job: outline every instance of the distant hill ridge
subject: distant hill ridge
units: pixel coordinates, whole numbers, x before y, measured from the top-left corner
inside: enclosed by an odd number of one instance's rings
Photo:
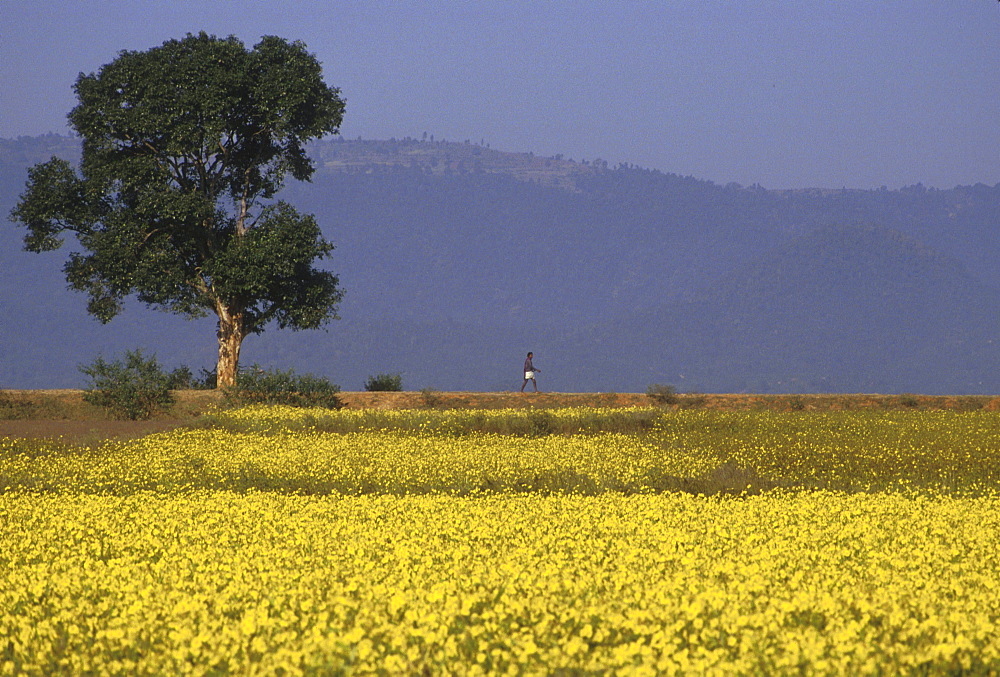
[[[400,167],[415,168],[434,174],[477,172],[503,174],[522,180],[533,181],[546,185],[575,188],[575,179],[608,169],[606,163],[600,160],[578,162],[558,156],[552,157],[541,157],[526,153],[500,151],[481,144],[440,141],[418,140],[407,137],[400,140],[348,140],[340,138],[317,143],[310,149],[317,162],[330,171],[375,171],[379,169]]]
[[[374,373],[403,372],[404,388],[489,391],[520,386],[519,367],[529,349],[543,371],[540,386],[548,390],[642,392],[653,381],[706,392],[921,392],[929,394],[1000,393],[1000,184],[934,189],[918,185],[897,190],[815,189],[777,190],[738,186],[635,167],[500,151],[481,144],[403,138],[399,140],[324,140],[309,147],[317,169],[310,183],[289,182],[281,196],[315,217],[337,249],[329,263],[348,291],[338,320],[325,332],[268,332],[246,342],[244,360],[327,375],[350,391]],[[210,321],[191,322],[133,306],[107,327],[85,316],[83,297],[66,291],[61,271],[67,251],[38,256],[21,251],[22,229],[8,223],[0,228],[0,343],[0,387],[78,387],[82,379],[75,366],[96,356],[139,347],[157,353],[166,365],[212,366],[215,330]],[[67,136],[49,135],[0,141],[0,210],[7,214],[25,185],[27,167],[55,154],[75,160],[79,142]]]
[[[80,153],[80,141],[75,137],[51,133],[44,135],[31,137],[23,136],[13,139],[0,138],[0,166],[6,169],[21,168],[26,168],[38,163],[45,162],[53,156],[57,156],[72,161],[78,160]]]
[[[552,156],[537,156],[532,152],[501,151],[483,142],[435,140],[433,136],[423,139],[407,137],[384,140],[336,136],[310,143],[309,152],[318,167],[331,171],[370,172],[388,168],[420,169],[435,174],[483,172],[508,175],[521,180],[536,181],[542,184],[573,188],[578,179],[618,170],[629,170],[676,178],[681,175],[624,163],[614,166],[599,158],[577,161],[559,154]],[[53,155],[76,161],[80,154],[79,140],[72,136],[51,133],[38,136],[22,136],[15,139],[0,138],[0,166],[30,166],[47,160]],[[877,190],[823,187],[793,188],[764,188],[755,184],[746,188],[733,182],[719,188],[763,191],[789,199],[797,197],[826,197],[856,193],[898,193],[905,194],[948,191],[951,189],[931,188],[918,184],[891,191],[885,188]],[[955,186],[956,191],[980,191],[1000,188],[1000,182],[992,187],[980,183],[973,186]],[[716,186],[711,180],[684,177],[707,185]]]
[[[529,152],[510,152],[495,150],[485,145],[465,142],[418,140],[410,138],[382,140],[349,139],[339,136],[310,144],[309,152],[318,167],[333,171],[356,172],[370,172],[394,168],[418,168],[433,174],[477,172],[506,174],[519,179],[570,188],[575,186],[575,177],[585,176],[608,169],[608,164],[600,160],[578,162],[561,156],[541,157]],[[41,136],[0,139],[0,164],[27,167],[47,160],[53,155],[76,161],[80,154],[79,141],[73,136],[49,134]]]

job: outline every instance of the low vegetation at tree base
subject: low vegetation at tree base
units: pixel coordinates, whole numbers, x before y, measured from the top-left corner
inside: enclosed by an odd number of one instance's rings
[[[200,369],[200,376],[195,376],[188,365],[182,365],[169,373],[169,384],[172,390],[211,390],[216,388],[217,377],[214,370]]]
[[[155,356],[145,357],[138,348],[134,351],[127,351],[123,359],[108,361],[99,356],[91,364],[81,366],[80,371],[90,378],[90,385],[83,397],[87,403],[107,408],[115,417],[133,420],[149,419],[155,412],[169,409],[175,402],[170,390],[185,376],[182,372],[164,373]]]
[[[0,673],[295,674],[384,671],[396,674],[577,674],[994,674],[1000,670],[997,599],[1000,581],[1000,414],[983,411],[726,412],[678,410],[376,411],[257,406],[214,413],[197,428],[80,448],[56,442],[0,439],[0,634]],[[643,425],[621,433],[630,417]]]
[[[329,409],[338,409],[344,405],[338,396],[340,388],[325,378],[309,374],[298,375],[293,370],[267,369],[253,364],[250,368],[240,371],[234,386],[223,388],[225,399],[231,404],[238,406],[253,404],[285,405],[301,407],[315,407]]]

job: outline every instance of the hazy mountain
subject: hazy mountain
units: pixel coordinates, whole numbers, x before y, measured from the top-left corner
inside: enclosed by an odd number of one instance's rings
[[[939,191],[918,186],[896,191],[816,190],[784,191],[725,185],[638,168],[496,151],[476,144],[404,141],[329,141],[313,146],[318,169],[311,183],[290,185],[282,196],[316,217],[338,249],[330,263],[348,290],[340,315],[327,332],[271,332],[246,340],[244,360],[326,375],[347,389],[358,389],[370,373],[401,370],[406,388],[495,389],[518,387],[524,352],[534,350],[543,389],[640,391],[653,381],[706,391],[767,391],[998,392],[1000,355],[996,346],[1000,247],[1000,187],[974,186]],[[10,224],[0,228],[1,387],[56,387],[82,384],[76,364],[140,345],[169,365],[212,366],[215,327],[135,307],[105,327],[85,315],[83,297],[66,291],[60,270],[67,252],[36,255],[20,252],[21,229]],[[27,164],[75,152],[72,140],[50,136],[0,142],[0,209],[7,213],[23,188]]]
[[[725,390],[779,392],[861,391],[866,392],[997,392],[1000,377],[983,365],[999,363],[1000,341],[996,341],[996,308],[1000,307],[1000,293],[972,277],[958,262],[930,250],[894,231],[857,227],[825,227],[796,238],[738,267],[696,301],[668,305],[624,319],[617,328],[598,324],[584,340],[576,339],[571,343],[598,346],[603,358],[590,378],[598,379],[616,363],[646,369],[646,382],[662,381],[697,390]]]

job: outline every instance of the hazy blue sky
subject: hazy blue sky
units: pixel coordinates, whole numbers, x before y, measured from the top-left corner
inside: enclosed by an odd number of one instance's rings
[[[155,0],[0,0],[0,138],[66,131],[65,115],[75,103],[72,86],[79,71],[93,72],[123,49],[143,50],[192,31],[238,36],[250,47],[265,33],[304,41],[323,63],[327,83],[340,87],[348,105],[342,133],[349,138],[421,137],[424,132],[450,140],[484,140],[496,149],[631,163],[725,183],[731,181],[768,187],[898,187],[919,182],[935,187],[1000,182],[1000,3],[993,0],[848,0],[592,2],[564,0],[461,1]]]

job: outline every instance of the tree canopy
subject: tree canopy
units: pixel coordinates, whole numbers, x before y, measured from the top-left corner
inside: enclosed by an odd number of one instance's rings
[[[131,295],[151,306],[194,317],[214,313],[218,318],[219,361],[216,369],[220,386],[234,383],[242,340],[273,322],[280,328],[315,329],[334,317],[342,294],[337,276],[316,266],[333,251],[313,218],[274,198],[288,176],[307,181],[314,170],[303,144],[338,130],[346,107],[338,89],[325,85],[320,64],[301,42],[267,36],[249,50],[235,37],[220,39],[200,32],[146,51],[124,51],[94,74],[80,74],[75,85],[78,104],[67,116],[83,143],[79,169],[56,157],[30,169],[27,186],[10,218],[26,226],[25,249],[38,252],[59,248],[68,230],[84,251],[71,253],[64,269],[71,288],[89,294],[88,311],[105,323],[122,311],[122,300]]]

